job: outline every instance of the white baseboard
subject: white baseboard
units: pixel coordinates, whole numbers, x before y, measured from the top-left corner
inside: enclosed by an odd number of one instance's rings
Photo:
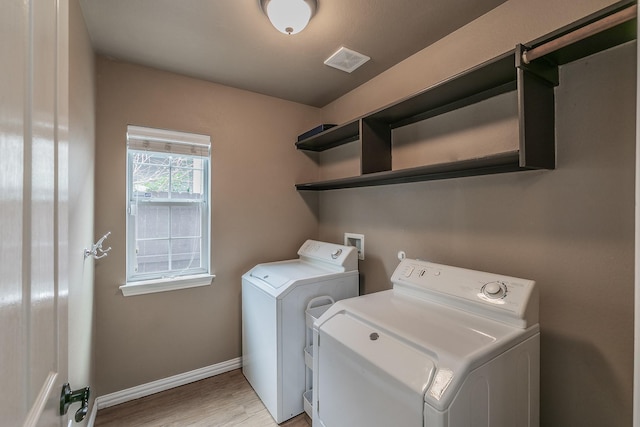
[[[234,359],[205,367],[163,379],[144,384],[102,396],[98,396],[95,400],[88,422],[88,427],[93,427],[98,410],[123,403],[143,397],[197,381],[237,369],[242,367],[242,358],[239,357]]]

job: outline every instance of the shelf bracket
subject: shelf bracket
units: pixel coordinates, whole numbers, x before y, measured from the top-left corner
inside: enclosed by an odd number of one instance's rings
[[[555,87],[559,85],[559,79],[558,66],[543,58],[541,58],[535,62],[525,62],[524,59],[527,49],[523,44],[518,44],[515,51],[516,67],[529,73],[532,74],[546,82],[550,85]]]

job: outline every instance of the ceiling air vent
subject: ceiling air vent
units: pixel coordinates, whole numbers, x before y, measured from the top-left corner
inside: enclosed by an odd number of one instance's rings
[[[332,55],[326,60],[325,59],[324,64],[349,73],[352,72],[370,59],[371,58],[367,56],[346,48],[342,47]]]

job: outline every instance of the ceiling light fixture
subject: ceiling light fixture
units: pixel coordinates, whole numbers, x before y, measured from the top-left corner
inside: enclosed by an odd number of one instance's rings
[[[260,4],[263,11],[267,16],[274,27],[284,34],[294,34],[298,33],[304,29],[313,15],[315,14],[317,7],[317,0],[260,0]]]

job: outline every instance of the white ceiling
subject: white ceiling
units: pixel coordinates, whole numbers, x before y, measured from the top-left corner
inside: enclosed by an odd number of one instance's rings
[[[306,104],[320,108],[406,58],[492,9],[506,0],[318,0],[318,10],[305,30],[295,35],[285,35],[274,29],[260,7],[260,0],[80,0],[94,49],[102,55]],[[370,61],[349,75],[322,63],[342,45],[371,57]]]

